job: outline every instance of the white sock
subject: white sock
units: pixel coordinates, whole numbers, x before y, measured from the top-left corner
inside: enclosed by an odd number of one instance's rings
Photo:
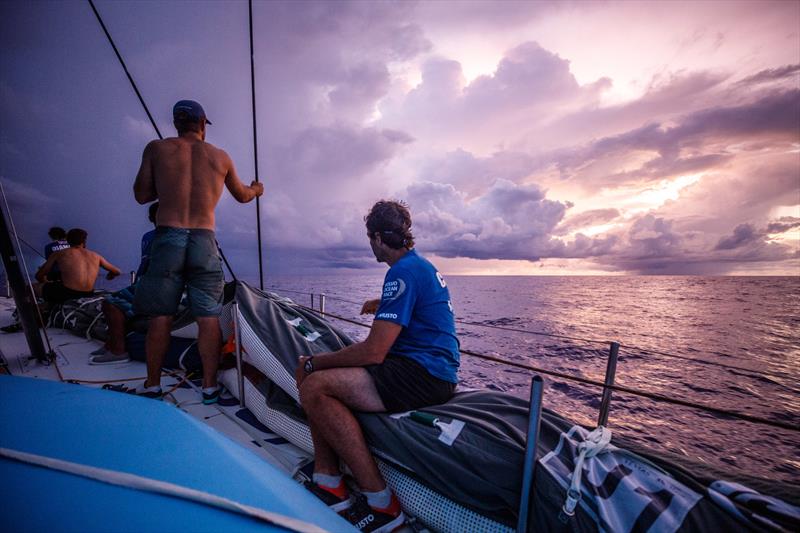
[[[312,478],[314,482],[318,485],[330,488],[338,488],[342,480],[342,475],[330,475],[318,473],[314,473]]]
[[[388,508],[391,502],[391,497],[392,493],[388,485],[385,489],[375,492],[370,492],[362,491],[362,493],[367,499],[368,504],[373,508],[383,509]]]
[[[209,387],[204,387],[202,390],[203,393],[209,395],[207,394],[212,394],[218,390],[219,388],[218,384],[217,386]]]

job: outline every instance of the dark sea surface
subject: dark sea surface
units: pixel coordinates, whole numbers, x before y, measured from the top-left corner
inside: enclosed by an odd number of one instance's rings
[[[458,321],[461,348],[546,369],[603,381],[611,340],[621,344],[615,384],[800,426],[800,277],[695,277],[673,276],[571,277],[495,277],[449,276],[447,280]],[[727,418],[615,391],[608,426],[616,433],[654,450],[666,450],[721,469],[792,483],[800,484],[800,433]],[[370,323],[372,317],[358,316],[363,300],[380,297],[382,274],[269,278],[266,287],[309,306],[311,293],[326,294],[326,312]],[[462,386],[497,390],[528,398],[531,372],[463,354],[460,376]],[[592,426],[596,423],[601,394],[599,389],[546,376],[545,406],[577,422]],[[333,323],[357,339],[364,339],[367,329],[333,319]],[[497,329],[491,326],[566,336],[585,340],[571,340]]]

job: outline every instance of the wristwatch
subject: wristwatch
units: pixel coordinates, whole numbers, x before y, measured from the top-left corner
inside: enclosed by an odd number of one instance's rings
[[[313,360],[313,356],[311,356],[305,361],[303,369],[306,374],[310,374],[314,371]]]

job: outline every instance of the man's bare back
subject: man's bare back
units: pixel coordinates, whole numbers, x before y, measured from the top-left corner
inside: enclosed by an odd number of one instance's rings
[[[95,282],[101,266],[109,272],[109,280],[120,274],[119,269],[107,262],[100,254],[82,247],[72,247],[54,253],[36,275],[38,280],[40,272],[43,279],[48,274],[54,264],[58,264],[63,285],[71,290],[89,292],[93,291]]]
[[[144,150],[141,166],[136,179],[134,190],[137,201],[144,203],[158,199],[160,203],[157,219],[158,225],[182,228],[198,228],[214,230],[215,224],[214,210],[221,195],[224,183],[236,200],[243,203],[251,200],[263,192],[263,186],[255,181],[248,187],[240,181],[232,161],[226,152],[204,141],[202,134],[195,132],[185,132],[181,136],[150,142]]]

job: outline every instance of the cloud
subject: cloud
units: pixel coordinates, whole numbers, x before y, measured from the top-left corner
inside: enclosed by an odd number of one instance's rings
[[[760,237],[754,226],[748,223],[739,225],[733,230],[733,235],[722,238],[715,247],[715,250],[731,250],[753,242]]]
[[[419,246],[429,252],[445,257],[457,257],[537,260],[544,255],[548,255],[560,246],[559,242],[552,241],[551,236],[554,227],[561,221],[567,208],[566,204],[546,199],[543,191],[535,185],[518,185],[505,180],[497,180],[485,194],[468,201],[465,195],[451,185],[423,182],[409,186],[406,197],[411,208]]]
[[[766,233],[771,234],[777,234],[785,232],[800,226],[800,218],[787,216],[786,217],[782,217],[776,221],[769,223],[766,229]]]
[[[737,225],[734,229],[732,235],[721,238],[714,249],[717,250],[734,250],[754,243],[765,244],[769,235],[783,233],[800,226],[800,218],[792,217],[783,217],[777,221],[770,222],[765,228],[757,229],[753,224],[747,223]]]
[[[560,113],[594,103],[611,82],[606,79],[584,85],[579,85],[570,69],[569,61],[533,42],[524,42],[506,52],[491,75],[480,76],[466,85],[461,64],[449,58],[433,57],[422,65],[422,81],[398,101],[394,99],[384,102],[381,108],[384,123],[414,132],[415,136],[452,149],[460,147],[476,151],[479,146],[485,147],[489,139],[508,139],[511,132],[519,131],[519,137],[532,128],[546,124]]]
[[[751,85],[781,81],[786,79],[790,79],[796,82],[799,74],[800,76],[800,64],[794,64],[781,67],[762,70],[751,76],[746,77],[737,83],[741,85]]]
[[[589,227],[597,225],[606,224],[619,218],[621,214],[619,210],[615,208],[604,208],[600,209],[595,209],[583,212],[568,218],[558,227],[557,233],[561,235],[566,234],[578,229]]]

